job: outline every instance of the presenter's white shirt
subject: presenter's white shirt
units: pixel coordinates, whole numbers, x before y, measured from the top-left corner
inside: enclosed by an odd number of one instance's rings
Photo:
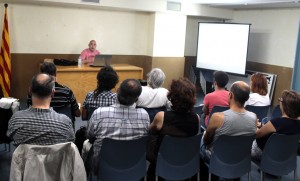
[[[270,105],[270,99],[268,94],[264,96],[257,93],[250,93],[249,99],[245,102],[245,107],[246,105],[259,106],[266,106]]]
[[[155,108],[165,106],[168,108],[169,108],[171,103],[170,102],[167,98],[168,90],[164,88],[156,88],[154,89],[148,86],[142,86],[142,92],[137,101],[136,104],[138,107],[153,108]]]

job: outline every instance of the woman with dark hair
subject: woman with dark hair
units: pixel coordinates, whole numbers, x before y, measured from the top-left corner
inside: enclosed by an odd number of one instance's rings
[[[111,90],[115,87],[119,80],[118,76],[115,70],[110,66],[106,66],[102,68],[98,71],[97,78],[97,88],[93,91],[89,92],[86,96],[82,109],[82,120],[84,120],[88,119],[90,113],[87,111],[90,110],[95,109],[99,107],[106,107],[111,105],[115,103],[117,97],[116,93],[112,92]]]
[[[293,91],[284,90],[282,93],[282,97],[277,100],[280,102],[280,108],[282,113],[282,117],[273,119],[268,122],[259,129],[257,130],[256,135],[256,141],[254,141],[252,148],[252,157],[259,160],[262,154],[262,151],[268,139],[272,134],[272,133],[289,134],[289,135],[294,134],[299,134],[300,132],[300,122],[299,118],[300,114],[300,96],[297,92]]]
[[[149,130],[155,137],[150,142],[148,146],[147,158],[151,163],[149,167],[148,172],[149,180],[153,179],[155,175],[155,167],[156,159],[160,145],[164,136],[167,135],[179,137],[188,137],[196,135],[198,132],[199,124],[200,120],[197,114],[192,112],[194,105],[196,101],[196,90],[194,84],[185,78],[181,78],[178,80],[173,80],[171,84],[169,92],[167,96],[172,104],[171,108],[173,109],[170,111],[162,112],[158,112],[154,118],[153,122],[149,125]]]
[[[260,73],[256,73],[252,75],[250,81],[250,90],[251,92],[248,101],[246,101],[245,106],[247,105],[258,106],[266,106],[270,105],[270,99],[268,93],[268,86],[266,76]]]

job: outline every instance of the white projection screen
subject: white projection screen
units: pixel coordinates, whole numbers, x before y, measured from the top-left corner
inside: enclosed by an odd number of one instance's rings
[[[245,74],[248,45],[250,28],[250,24],[221,23],[201,23],[200,21],[198,29],[198,36],[197,59],[197,66],[198,68],[214,70],[221,70],[230,73],[241,74]]]

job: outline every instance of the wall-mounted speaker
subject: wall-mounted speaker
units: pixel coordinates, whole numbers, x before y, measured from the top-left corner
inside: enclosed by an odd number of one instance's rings
[[[167,10],[177,11],[181,11],[181,3],[177,2],[167,1]]]

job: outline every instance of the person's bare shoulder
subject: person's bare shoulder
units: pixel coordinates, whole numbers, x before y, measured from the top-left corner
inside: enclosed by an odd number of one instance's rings
[[[224,113],[222,112],[217,112],[213,114],[210,119],[210,123],[208,123],[213,125],[213,127],[217,128],[221,127],[224,121]]]

